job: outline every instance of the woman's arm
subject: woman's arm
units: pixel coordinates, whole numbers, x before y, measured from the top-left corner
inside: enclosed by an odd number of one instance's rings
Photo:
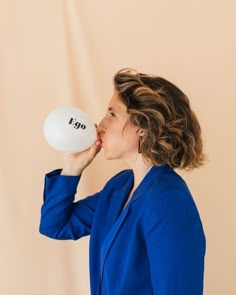
[[[39,232],[51,238],[64,240],[69,239],[75,240],[90,234],[94,214],[100,193],[97,193],[84,199],[74,202],[77,186],[81,176],[66,176],[60,174],[61,170],[58,169],[45,175],[44,198],[44,202],[41,209],[41,216]]]
[[[95,195],[91,196],[77,202],[74,202],[77,186],[81,175],[85,168],[90,164],[101,149],[101,139],[97,133],[97,139],[91,147],[84,151],[76,153],[65,153],[64,156],[65,163],[64,164],[64,168],[55,170],[50,173],[46,174],[44,190],[44,202],[41,209],[41,218],[39,232],[47,236],[56,239],[71,239],[75,240],[79,238],[90,234],[94,214],[96,206],[100,193],[96,193]]]

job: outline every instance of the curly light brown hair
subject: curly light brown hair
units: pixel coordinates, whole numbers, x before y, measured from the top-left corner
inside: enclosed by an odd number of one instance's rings
[[[149,163],[159,166],[167,163],[170,167],[175,168],[189,170],[200,167],[205,161],[205,156],[203,153],[203,144],[201,136],[201,128],[195,113],[191,110],[189,99],[179,88],[169,81],[161,77],[147,74],[139,73],[135,70],[130,68],[124,68],[117,72],[114,77],[114,86],[119,95],[121,102],[125,104],[130,115],[128,122],[144,131],[145,135],[141,138],[139,151]]]

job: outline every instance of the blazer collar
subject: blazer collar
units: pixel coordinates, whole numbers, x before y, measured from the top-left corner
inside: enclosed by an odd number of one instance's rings
[[[134,192],[129,203],[131,203],[137,199],[142,196],[142,195],[154,182],[158,181],[161,176],[169,170],[171,170],[171,168],[166,164],[165,164],[161,166],[154,166],[150,169]],[[121,213],[123,209],[123,207],[132,188],[134,184],[134,177],[133,170],[129,170],[130,174],[125,176],[127,177],[126,182],[126,183],[114,192],[115,196],[117,196],[113,199],[114,205],[113,203],[114,213],[114,217],[113,221],[114,221],[118,218]]]
[[[132,198],[131,197],[131,202],[135,200],[141,196],[154,182],[158,181],[161,176],[169,170],[171,170],[170,166],[168,164],[164,164],[160,166],[152,166],[152,167],[144,177],[140,184],[139,185],[134,192]],[[132,187],[134,182],[134,175],[132,170],[131,169],[132,173],[130,178],[127,182],[123,188],[122,186],[123,191],[127,192],[126,193],[131,190]]]

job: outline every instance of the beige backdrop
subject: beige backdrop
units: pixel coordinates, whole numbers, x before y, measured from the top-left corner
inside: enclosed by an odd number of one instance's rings
[[[188,173],[179,173],[187,180],[200,212],[207,239],[205,278],[205,295],[236,295],[235,278],[236,272],[235,187],[236,111],[235,80],[236,68],[235,56],[236,48],[236,0],[164,0],[121,0],[117,1],[67,0],[36,1],[30,0],[0,0],[0,187],[0,279],[0,295],[89,295],[88,258],[88,237],[75,241],[58,241],[50,239],[38,233],[44,178],[44,173],[63,166],[63,155],[49,147],[43,137],[43,124],[48,112],[59,106],[69,105],[79,107],[88,113],[97,124],[102,117],[112,93],[112,77],[117,70],[124,67],[133,67],[140,71],[160,75],[175,83],[186,92],[201,123],[208,162],[202,169]],[[104,161],[102,151],[84,174],[77,196],[79,198],[99,190],[110,177],[125,166],[117,161]]]

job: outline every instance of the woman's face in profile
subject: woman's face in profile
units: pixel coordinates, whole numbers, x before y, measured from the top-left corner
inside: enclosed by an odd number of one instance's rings
[[[130,115],[127,112],[127,107],[123,104],[119,98],[118,94],[115,90],[108,105],[106,114],[98,126],[98,132],[102,140],[102,147],[104,150],[104,155],[106,159],[124,159],[129,158],[138,153],[138,145],[139,137],[137,133],[137,127],[131,125],[128,121]]]

